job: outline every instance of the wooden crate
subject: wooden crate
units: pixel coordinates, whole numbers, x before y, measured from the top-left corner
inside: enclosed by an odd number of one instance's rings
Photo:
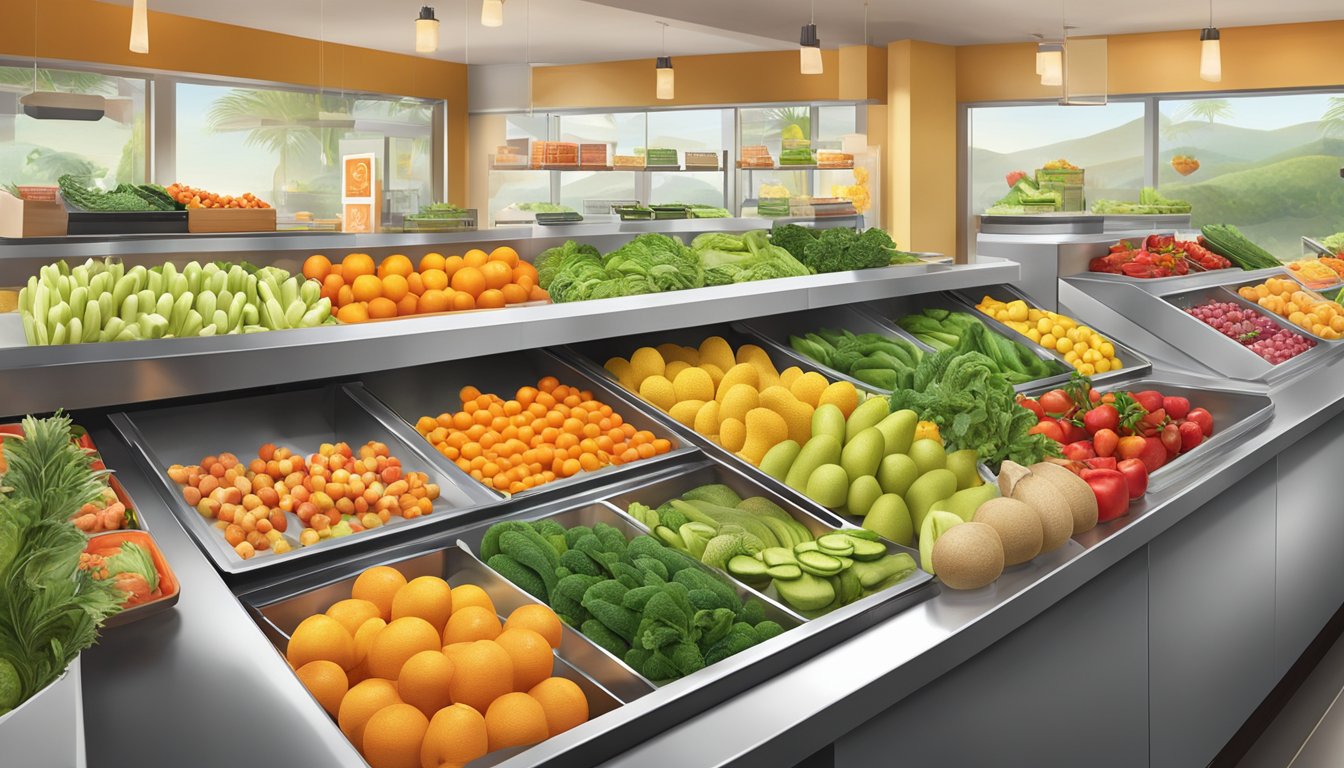
[[[188,231],[192,233],[222,233],[272,231],[276,230],[276,211],[274,207],[262,209],[232,208],[188,208]]]
[[[26,200],[15,197],[6,191],[0,189],[0,237],[10,237],[14,238],[35,237],[66,236],[68,228],[68,214],[62,202]]]

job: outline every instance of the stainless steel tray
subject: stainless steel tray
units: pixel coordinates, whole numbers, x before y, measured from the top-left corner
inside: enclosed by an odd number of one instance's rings
[[[363,386],[374,400],[371,409],[385,408],[391,415],[389,422],[403,440],[425,446],[425,456],[445,471],[460,472],[460,468],[441,454],[414,429],[414,421],[421,416],[434,417],[443,412],[456,410],[460,404],[458,393],[463,386],[473,385],[485,393],[493,393],[507,400],[521,386],[534,386],[541,377],[554,376],[563,384],[593,391],[597,398],[611,406],[611,388],[606,380],[542,350],[532,350],[463,361],[433,364],[408,371],[394,371],[364,376]],[[664,454],[621,465],[610,465],[591,472],[585,471],[511,495],[515,498],[527,498],[543,493],[562,492],[570,488],[649,468],[696,451],[641,410],[621,409],[620,416],[635,427],[672,440],[674,449]],[[497,498],[510,496],[482,485],[467,477],[483,491]]]
[[[1091,378],[1094,383],[1120,382],[1130,380],[1149,374],[1152,369],[1151,362],[1132,348],[1120,341],[1112,335],[1102,334],[1114,347],[1116,355],[1124,367],[1117,371],[1095,374]],[[1000,296],[1008,296],[1007,301],[1022,300],[1031,308],[1040,308],[1023,293],[1010,285],[1003,284],[975,290],[982,295],[988,295],[1000,300]],[[995,321],[1011,338],[1027,344],[1035,346],[1066,366],[1071,373],[1074,368],[1064,361],[1064,356],[1053,350],[1047,350],[1031,341],[1030,338],[1009,327]],[[962,291],[953,292],[966,303],[977,316],[983,319],[992,319],[975,308],[980,301]],[[1062,306],[1056,314],[1069,316]],[[1100,333],[1099,329],[1092,329]]]
[[[554,662],[553,675],[571,680],[583,690],[588,702],[590,719],[599,717],[654,690],[652,685],[635,676],[575,630],[564,625],[561,643]],[[452,585],[474,584],[485,590],[499,613],[501,622],[517,607],[536,603],[528,595],[478,560],[460,544],[387,564],[396,568],[409,579],[428,575],[443,578]],[[323,612],[337,601],[348,598],[358,573],[351,573],[343,578],[312,588],[286,593],[286,584],[273,589],[263,603],[243,601],[253,618],[282,657],[290,635],[302,620],[312,615]],[[468,764],[469,768],[492,766],[523,752],[524,747],[493,752]]]
[[[1150,475],[1149,491],[1162,489],[1183,478],[1189,478],[1200,469],[1216,461],[1221,449],[1254,430],[1270,420],[1274,411],[1274,402],[1268,395],[1210,385],[1193,386],[1188,383],[1176,383],[1158,378],[1145,378],[1138,380],[1098,387],[1098,391],[1105,392],[1120,390],[1130,391],[1157,390],[1166,395],[1188,398],[1192,408],[1205,408],[1214,419],[1214,434],[1190,451],[1180,454]],[[1042,388],[1028,393],[1033,396],[1041,395],[1046,389]]]
[[[746,476],[743,472],[715,460],[688,467],[680,474],[648,481],[644,484],[623,490],[606,501],[625,515],[630,503],[639,502],[653,508],[694,488],[713,483],[726,485],[743,498],[758,496],[765,497],[779,506],[816,536],[836,530],[854,529],[859,527],[830,511],[817,512],[803,508],[784,496]],[[934,577],[919,568],[905,581],[862,599],[853,604],[871,604],[896,597],[918,588]],[[745,589],[758,593],[779,604],[780,608],[801,621],[815,620],[793,610],[778,595],[773,586],[763,590],[754,588],[726,572],[718,571]],[[882,539],[889,554],[906,553],[919,563],[919,551]],[[648,530],[632,517],[630,521],[642,531]]]
[[[487,513],[486,507],[499,500],[455,467],[446,472],[428,459],[423,440],[419,445],[407,442],[387,422],[361,405],[357,393],[334,383],[320,388],[115,414],[109,418],[124,440],[132,446],[150,474],[160,480],[160,489],[176,516],[218,568],[227,573],[240,573],[265,568],[368,541],[401,531],[449,520],[459,523]],[[306,455],[316,451],[321,442],[348,442],[356,450],[370,439],[385,442],[407,471],[423,471],[441,488],[433,513],[409,520],[395,516],[381,527],[303,547],[296,542],[302,527],[297,516],[289,512],[286,537],[292,540],[293,551],[279,556],[267,549],[244,561],[226,542],[221,531],[184,501],[180,487],[165,474],[170,464],[196,465],[204,456],[229,451],[246,463],[268,441]]]
[[[1314,340],[1319,344],[1332,345],[1344,345],[1344,339],[1326,339],[1306,329],[1296,326],[1285,318],[1259,306],[1257,302],[1252,301],[1240,295],[1238,291],[1241,287],[1258,285],[1271,278],[1285,279],[1298,284],[1298,289],[1319,301],[1333,301],[1318,291],[1307,287],[1286,269],[1270,273],[1261,279],[1244,279],[1221,283],[1222,287],[1233,296],[1236,303],[1246,307],[1254,307],[1262,313],[1278,320],[1294,331]]]
[[[1062,358],[1002,324],[993,318],[979,312],[962,297],[950,292],[943,292],[898,297],[870,302],[856,306],[856,311],[872,318],[877,323],[898,329],[897,320],[907,315],[921,312],[926,309],[941,309],[966,313],[982,321],[988,330],[1022,345],[1039,359],[1057,364],[1062,369],[1060,374],[1015,385],[1015,391],[1023,391],[1027,388],[1067,382],[1072,369]],[[929,346],[917,341],[921,348],[930,349]]]

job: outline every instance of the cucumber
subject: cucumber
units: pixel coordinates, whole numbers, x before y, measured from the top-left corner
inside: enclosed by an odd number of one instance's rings
[[[834,587],[827,579],[818,577],[804,570],[798,579],[776,581],[775,586],[782,600],[797,611],[816,611],[826,607],[836,600],[837,595]]]
[[[848,536],[842,533],[833,533],[824,535],[817,539],[817,542],[821,552],[834,556],[847,556],[853,553],[854,547]]]
[[[787,581],[801,578],[803,572],[797,564],[793,563],[785,563],[778,565],[769,567],[766,571],[767,575],[774,579]]]
[[[765,549],[761,553],[761,557],[765,565],[772,567],[787,564],[796,564],[796,559],[792,550],[781,547],[773,547]]]
[[[853,550],[850,556],[857,561],[869,561],[876,560],[887,554],[886,547],[879,542],[862,539],[850,538],[853,545]]]
[[[839,573],[844,567],[842,562],[837,558],[819,551],[805,551],[796,555],[799,566],[805,571],[817,576],[830,576]]]
[[[757,579],[767,576],[767,567],[765,563],[753,557],[746,555],[736,555],[728,561],[727,566],[728,572],[733,575],[749,579]]]

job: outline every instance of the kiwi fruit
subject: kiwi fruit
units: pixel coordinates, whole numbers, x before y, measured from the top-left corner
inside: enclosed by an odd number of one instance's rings
[[[942,583],[953,589],[976,589],[990,584],[1001,575],[1005,564],[1005,552],[995,528],[987,523],[971,522],[952,527],[939,536],[933,546],[932,559],[935,570]]]
[[[1004,552],[1004,565],[1010,566],[1029,561],[1040,553],[1044,535],[1040,517],[1026,504],[1015,499],[1001,497],[988,500],[981,504],[974,514],[973,522],[989,524],[998,533]]]
[[[1088,484],[1077,475],[1061,466],[1047,462],[1041,462],[1030,466],[1032,474],[1050,481],[1068,503],[1073,519],[1073,535],[1078,535],[1095,527],[1098,519],[1098,504],[1095,495]]]
[[[1042,553],[1053,551],[1063,545],[1073,534],[1074,519],[1068,503],[1051,482],[1042,477],[1029,473],[1016,481],[1013,487],[1011,498],[1025,503],[1035,511],[1041,520],[1043,534]]]

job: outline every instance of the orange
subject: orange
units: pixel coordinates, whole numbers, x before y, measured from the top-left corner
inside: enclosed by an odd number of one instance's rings
[[[367,321],[369,317],[366,303],[359,303],[349,303],[340,307],[336,314],[337,320],[343,323],[358,323]]]
[[[563,627],[557,615],[550,608],[540,605],[524,605],[514,610],[509,616],[504,626],[505,630],[523,628],[533,630],[542,636],[553,649],[558,648],[561,642]]]
[[[550,297],[547,291],[538,285],[532,287],[529,296],[529,301],[549,301]]]
[[[407,578],[398,570],[388,566],[376,566],[364,570],[357,578],[352,587],[352,598],[366,600],[378,606],[381,616],[386,620],[391,619],[392,602],[398,590],[407,584]]]
[[[454,670],[453,662],[439,649],[421,651],[408,659],[402,668],[397,679],[398,693],[403,701],[417,707],[429,717],[442,708],[450,705],[449,687]]]
[[[321,281],[325,279],[330,271],[332,265],[329,259],[323,255],[316,254],[309,257],[305,261],[302,268],[302,273],[305,278]]]
[[[515,283],[508,283],[501,290],[503,298],[506,304],[518,304],[528,301],[528,290],[522,286]]]
[[[477,249],[471,249],[464,254],[463,260],[465,266],[476,267],[480,267],[488,261],[489,257],[483,250]]]
[[[460,291],[453,293],[452,300],[452,310],[456,311],[471,310],[476,308],[474,295]]]
[[[451,299],[447,293],[438,289],[426,290],[418,299],[417,308],[417,313],[424,314],[448,311],[453,308]]]
[[[519,256],[514,248],[507,246],[501,246],[494,249],[489,255],[489,260],[506,263],[510,269],[518,265],[519,261]]]
[[[371,319],[393,318],[397,316],[398,312],[398,304],[390,299],[383,297],[379,297],[368,302],[368,312]]]
[[[547,640],[538,633],[529,629],[516,628],[500,633],[494,640],[509,653],[514,668],[513,687],[515,691],[527,691],[542,681],[551,676],[554,661],[552,650]]]
[[[498,289],[512,281],[512,271],[507,264],[497,261],[491,261],[480,267],[479,269],[485,280],[486,287],[490,289]]]
[[[355,665],[354,639],[343,625],[334,618],[321,613],[304,619],[293,632],[287,645],[286,658],[295,669],[315,660],[331,661],[348,670]]]
[[[342,307],[354,302],[353,291],[349,285],[340,285],[337,290],[336,297],[334,301],[337,307]]]
[[[433,269],[420,273],[420,278],[425,290],[435,289],[440,290],[445,290],[449,285],[449,280],[447,274],[441,270]]]
[[[338,665],[333,662],[324,660],[315,660],[296,669],[296,675],[310,693],[327,712],[334,717],[338,713],[341,702],[348,689],[348,681],[345,671]]]
[[[357,277],[363,275],[374,275],[375,271],[374,261],[368,254],[358,253],[351,253],[344,257],[341,263],[341,274],[347,282],[352,282]]]
[[[381,278],[393,275],[404,277],[412,273],[415,269],[410,259],[403,255],[399,254],[393,254],[386,257],[378,267],[378,276]]]
[[[398,302],[404,297],[409,294],[409,285],[407,280],[404,276],[393,274],[382,277],[382,296],[389,299],[394,302]]]
[[[526,277],[530,278],[530,282],[535,285],[538,281],[538,273],[536,269],[530,262],[520,261],[513,269],[514,278],[515,282],[521,282],[520,278]]]
[[[526,694],[514,692],[503,695],[491,703],[487,710],[485,718],[489,749],[493,751],[510,747],[535,744],[548,738],[548,729],[545,711],[539,702]]]
[[[486,280],[480,269],[473,266],[464,266],[455,273],[452,278],[452,286],[454,290],[465,292],[475,297],[486,289]]]
[[[480,293],[476,300],[476,306],[479,308],[503,308],[506,304],[504,295],[500,290],[494,289],[488,289]]]
[[[542,706],[546,716],[549,736],[554,736],[587,721],[589,717],[589,708],[587,699],[580,687],[571,680],[559,677],[552,677],[544,680],[528,691],[529,695],[538,701]]]
[[[356,666],[349,673],[351,684],[369,677],[367,659],[374,639],[388,623],[380,617],[367,620],[359,628],[354,635]]]
[[[463,704],[455,704],[438,711],[431,719],[420,752],[421,768],[457,768],[487,754],[489,748],[487,731],[484,716],[476,710]]]
[[[413,273],[405,279],[407,279],[408,287],[410,293],[417,296],[421,295],[425,289],[420,273]]]
[[[413,315],[418,312],[419,300],[417,296],[413,294],[408,294],[397,303],[397,312],[398,316],[404,316]]]
[[[362,301],[366,302],[382,296],[382,281],[378,278],[372,275],[362,275],[354,279],[352,286],[353,294],[355,301]]]
[[[428,622],[418,617],[406,616],[392,621],[374,636],[368,655],[368,667],[370,674],[377,678],[396,680],[405,662],[420,651],[440,649],[439,635]]]
[[[433,576],[422,576],[412,580],[398,591],[392,603],[392,620],[408,616],[418,617],[426,621],[440,634],[453,611],[451,587],[443,579]]]
[[[378,605],[370,601],[356,598],[352,598],[337,602],[327,609],[326,615],[338,621],[353,637],[363,623],[369,619],[382,615]]]
[[[447,621],[443,634],[443,644],[448,645],[460,642],[495,639],[501,633],[501,626],[498,618],[494,612],[478,605],[470,605],[456,609]]]
[[[337,275],[329,274],[322,280],[321,296],[335,301],[337,297],[339,290],[344,284],[343,278]]]
[[[334,275],[338,277],[343,277],[343,268],[341,263],[333,263],[329,270],[328,275]]]
[[[339,727],[349,740],[357,746],[362,744],[366,724],[375,713],[387,706],[400,703],[395,684],[385,679],[371,678],[353,686],[342,700],[337,717]]]
[[[467,606],[478,606],[486,609],[493,615],[498,615],[493,602],[485,590],[474,584],[462,584],[452,589],[454,611],[460,611]]]
[[[464,266],[464,259],[460,256],[455,255],[449,257],[445,260],[444,265],[441,267],[450,278],[460,269]]]
[[[485,713],[492,701],[503,695],[512,692],[512,661],[507,651],[492,640],[481,640],[445,653],[454,661],[455,668],[450,687],[450,694],[454,702],[465,704]]]
[[[428,718],[416,707],[403,703],[395,703],[380,709],[370,717],[365,726],[362,742],[362,752],[371,768],[419,768],[421,743],[428,728]]]
[[[435,252],[431,252],[422,257],[418,265],[418,271],[423,272],[432,269],[444,269],[445,260],[443,256]]]

